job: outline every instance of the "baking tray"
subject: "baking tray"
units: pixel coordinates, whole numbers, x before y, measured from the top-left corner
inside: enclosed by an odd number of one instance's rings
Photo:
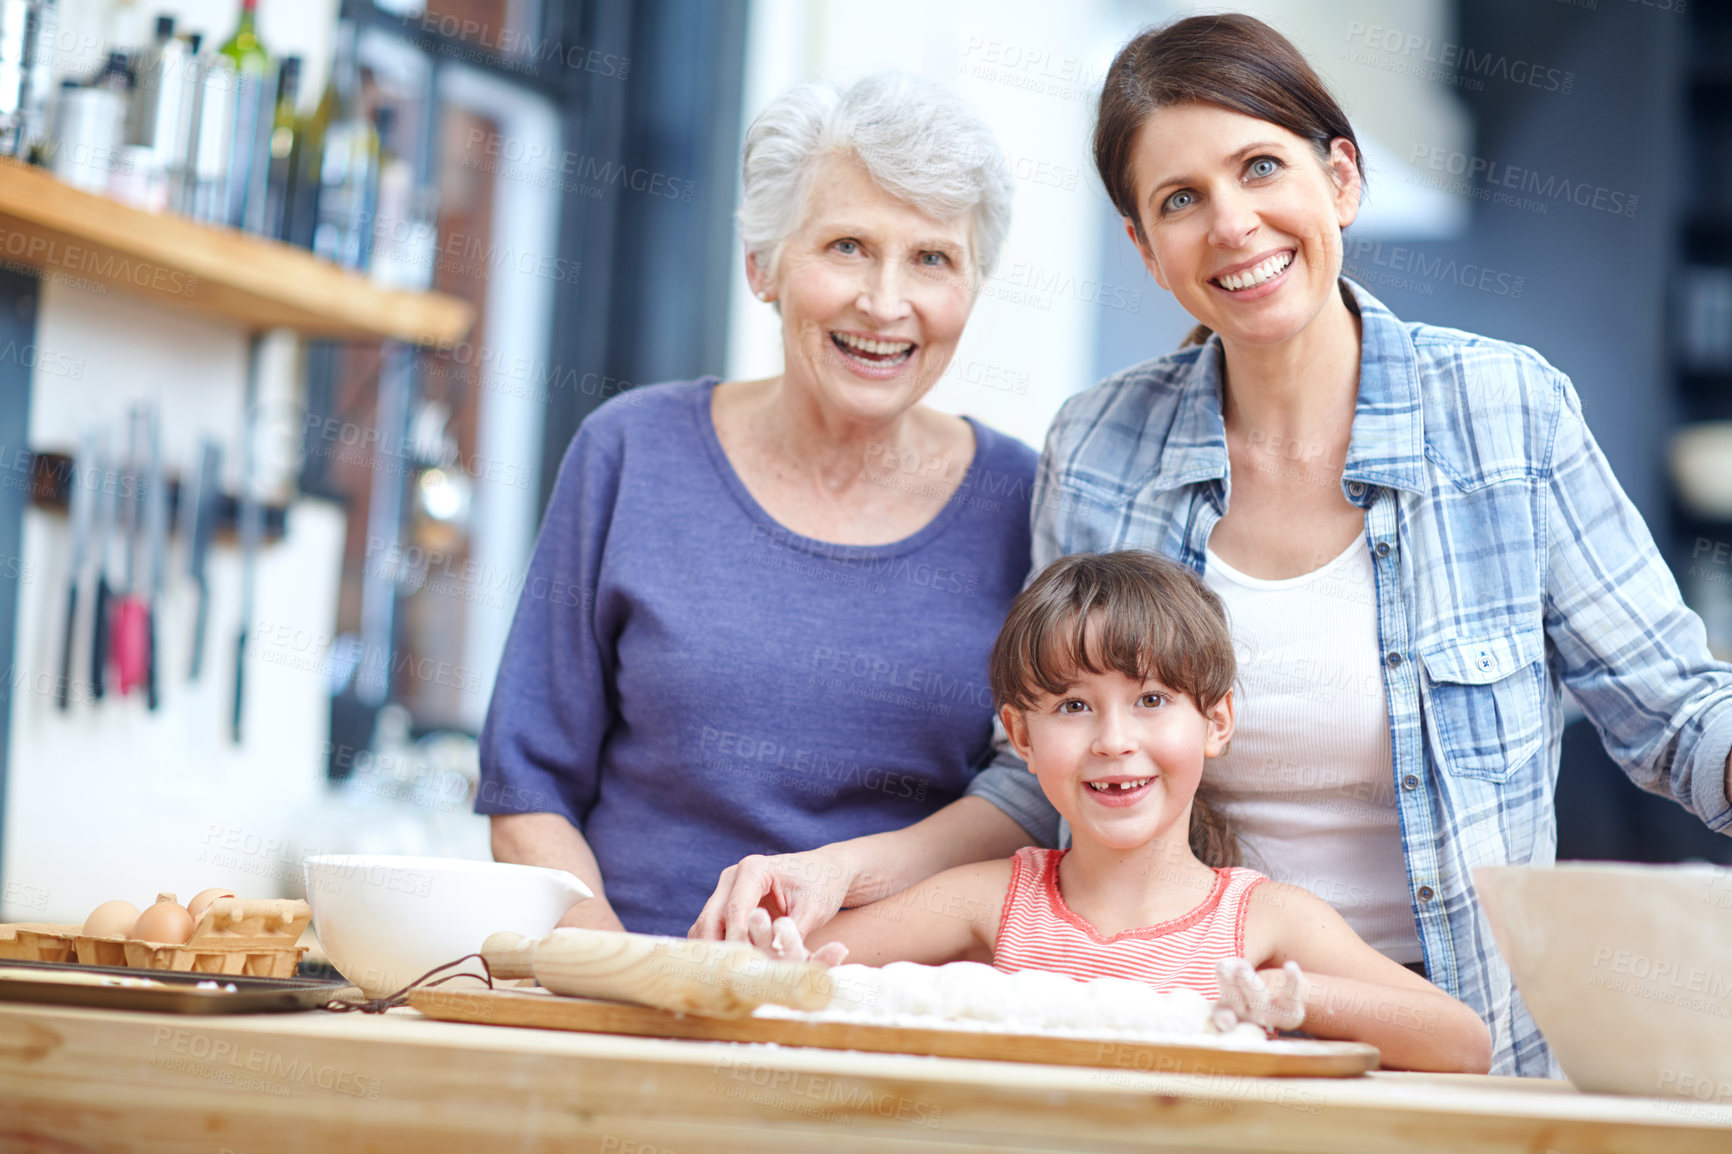
[[[0,1000],[180,1014],[221,1014],[283,1012],[318,1009],[350,987],[346,981],[325,979],[268,978],[124,967],[96,966],[0,959]],[[145,986],[101,984],[103,979],[145,979],[152,984]],[[198,988],[201,983],[215,983],[215,988]]]

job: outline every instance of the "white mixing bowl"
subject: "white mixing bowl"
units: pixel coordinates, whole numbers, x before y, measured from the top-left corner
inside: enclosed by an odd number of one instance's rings
[[[514,864],[443,858],[376,855],[319,855],[303,859],[303,871],[315,932],[332,966],[371,997],[383,996],[404,987],[433,968],[478,951],[490,933],[510,930],[534,939],[546,935],[573,904],[594,895],[576,876],[562,870]],[[472,962],[472,972],[481,973],[479,962]]]
[[[1680,1098],[1723,1106],[1732,1105],[1732,871],[1705,865],[1642,865],[1619,863],[1568,863],[1552,867],[1482,867],[1474,871],[1475,886],[1516,986],[1568,1077],[1580,1090]]]

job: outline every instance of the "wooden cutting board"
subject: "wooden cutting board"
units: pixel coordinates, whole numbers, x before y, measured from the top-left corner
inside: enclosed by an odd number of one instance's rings
[[[778,1018],[707,1018],[622,1003],[556,995],[540,990],[458,990],[434,988],[411,991],[410,1006],[429,1017],[452,1021],[680,1039],[807,1046],[833,1049],[1093,1067],[1149,1072],[1292,1077],[1351,1077],[1379,1067],[1379,1050],[1367,1044],[1283,1039],[1255,1049],[1235,1049],[1198,1042],[1155,1043],[935,1028],[917,1028]]]

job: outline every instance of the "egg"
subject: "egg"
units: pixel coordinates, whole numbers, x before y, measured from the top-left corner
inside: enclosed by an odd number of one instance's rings
[[[196,925],[203,915],[206,909],[215,901],[222,898],[232,898],[237,897],[233,891],[222,888],[210,888],[196,894],[186,905],[187,910]]]
[[[175,900],[175,894],[158,894],[158,900],[138,916],[130,935],[133,939],[168,944],[182,944],[189,940],[195,927],[190,913]]]
[[[83,935],[97,937],[124,937],[131,931],[139,916],[139,909],[131,903],[123,900],[111,900],[103,903],[94,909],[86,920],[82,928]]]

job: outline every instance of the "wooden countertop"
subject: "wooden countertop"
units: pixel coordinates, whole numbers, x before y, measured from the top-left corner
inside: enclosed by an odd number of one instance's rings
[[[1457,1151],[1580,1154],[1725,1151],[1732,1148],[1732,1107],[1578,1094],[1565,1082],[1385,1073],[1347,1080],[1227,1078],[645,1039],[441,1022],[402,1009],[383,1016],[318,1012],[283,1015],[189,1017],[0,1003],[0,1149],[268,1154],[275,1151],[594,1151],[618,1154],[851,1154],[866,1151],[1131,1150],[1345,1152]]]

